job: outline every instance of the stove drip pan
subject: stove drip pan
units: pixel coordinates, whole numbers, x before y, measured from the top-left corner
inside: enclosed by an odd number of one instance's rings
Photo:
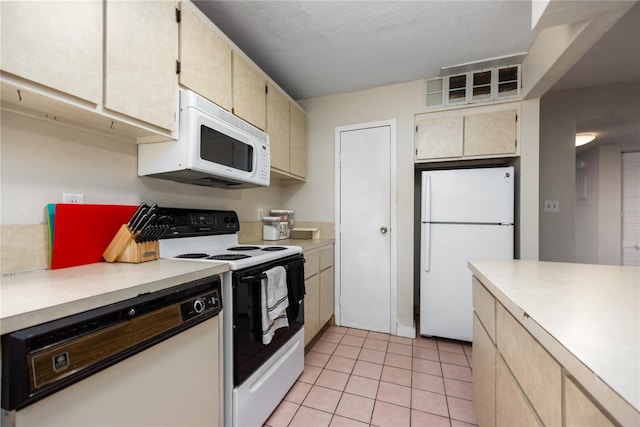
[[[242,254],[222,254],[218,255],[215,255],[207,257],[207,259],[216,260],[226,260],[230,261],[237,260],[245,259],[250,257],[250,255]]]
[[[263,251],[278,251],[287,249],[286,247],[278,246],[270,246],[260,249]]]
[[[175,258],[188,259],[196,259],[205,258],[209,257],[209,254],[205,253],[184,253],[186,254],[182,254],[175,256]]]
[[[260,248],[256,246],[236,246],[226,249],[229,251],[244,251],[259,250]]]

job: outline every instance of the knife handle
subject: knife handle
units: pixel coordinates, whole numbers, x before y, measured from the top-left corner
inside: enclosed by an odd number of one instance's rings
[[[129,229],[132,230],[134,225],[145,210],[148,207],[146,203],[142,202],[131,217],[127,225],[128,225]]]

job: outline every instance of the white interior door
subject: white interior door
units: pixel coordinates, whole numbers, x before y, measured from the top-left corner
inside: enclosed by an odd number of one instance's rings
[[[395,135],[395,121],[352,128],[339,128],[336,132],[336,141],[338,152],[338,176],[337,189],[339,193],[337,206],[339,262],[338,276],[339,298],[336,320],[339,325],[395,334],[395,319],[391,318],[395,311],[395,294],[392,289],[392,236],[394,232],[392,225],[392,162],[394,152],[392,145]]]

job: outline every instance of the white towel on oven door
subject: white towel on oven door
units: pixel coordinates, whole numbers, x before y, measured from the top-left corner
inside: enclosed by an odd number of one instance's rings
[[[283,266],[278,266],[264,272],[267,278],[262,281],[261,286],[261,290],[262,338],[263,344],[270,344],[276,330],[280,328],[289,326],[286,311],[289,304],[286,277],[286,271]]]

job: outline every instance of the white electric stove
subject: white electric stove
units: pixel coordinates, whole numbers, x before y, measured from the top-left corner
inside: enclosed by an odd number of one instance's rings
[[[168,224],[170,229],[159,240],[161,258],[202,262],[226,262],[231,272],[222,275],[224,354],[224,425],[233,427],[262,426],[304,370],[304,258],[300,246],[262,245],[238,245],[239,220],[235,212],[197,209],[158,208],[158,224]],[[262,344],[261,303],[261,291],[267,271],[277,265],[286,269],[289,306],[286,311],[290,327],[278,329],[269,344]]]

